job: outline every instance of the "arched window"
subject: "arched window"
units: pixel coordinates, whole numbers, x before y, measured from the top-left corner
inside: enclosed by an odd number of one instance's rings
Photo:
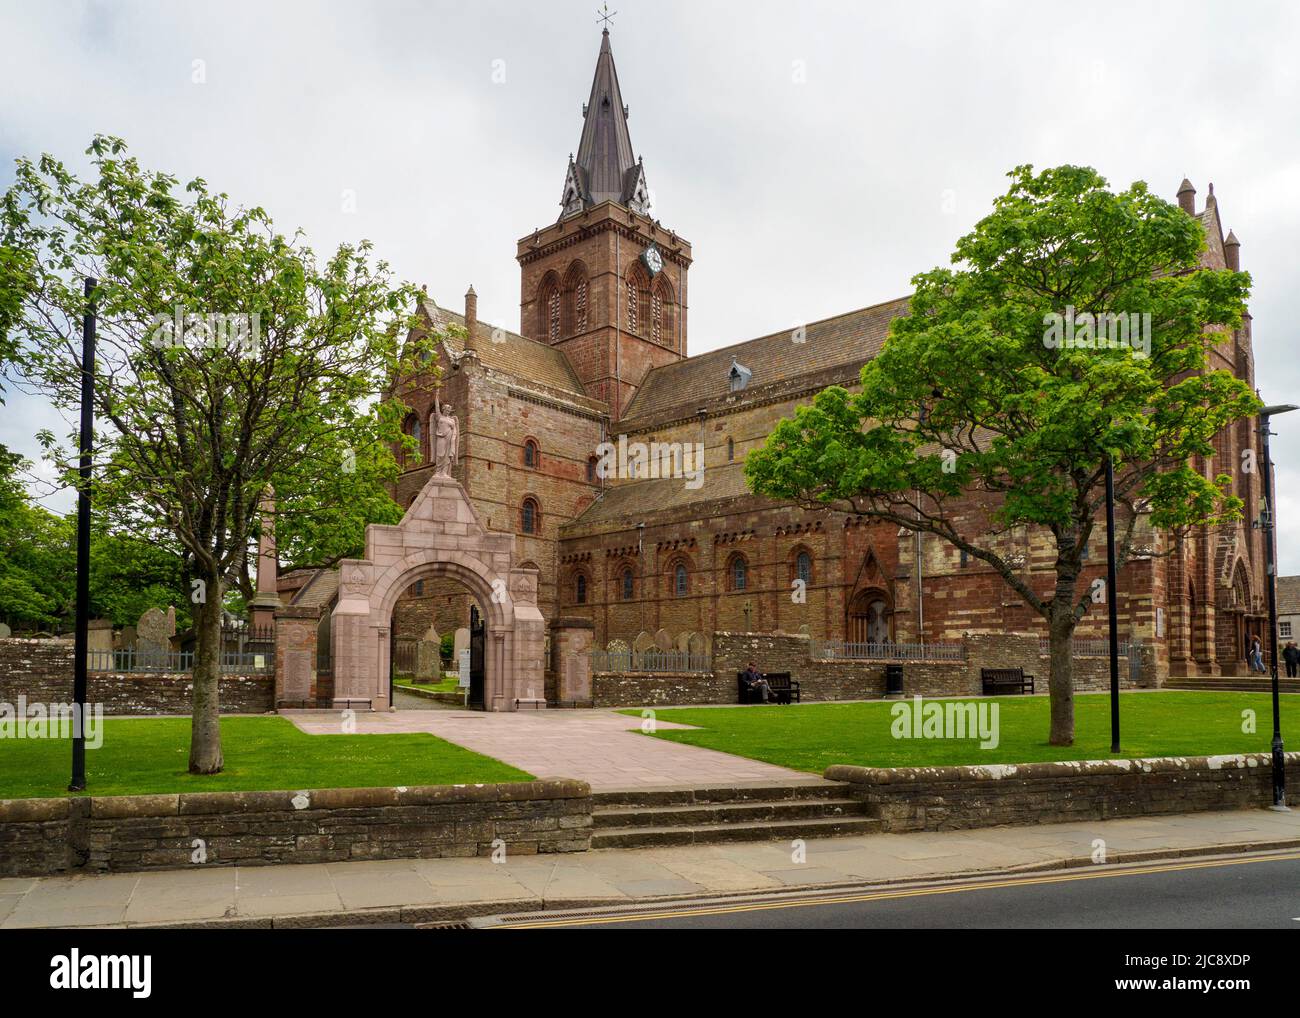
[[[634,574],[631,567],[625,567],[621,575],[621,595],[623,600],[629,600],[633,599],[634,593]]]
[[[597,460],[595,456],[588,459],[586,466],[586,477],[587,483],[592,484],[597,483]]]
[[[639,288],[635,279],[629,279],[626,284],[627,331],[635,335],[638,331],[639,320]]]
[[[579,604],[585,604],[587,600],[587,580],[585,574],[577,573],[575,579],[575,586],[574,590],[575,596],[575,602]]]
[[[651,299],[651,337],[653,342],[662,345],[663,341],[663,325],[664,313],[662,293],[657,289],[652,292]]]
[[[689,592],[688,573],[686,565],[679,562],[676,566],[673,573],[674,583],[673,589],[675,596],[684,596]]]
[[[562,299],[560,278],[554,271],[546,273],[536,292],[537,338],[543,342],[556,343],[561,337],[562,323],[561,319]]]
[[[523,448],[523,462],[525,467],[532,469],[538,469],[540,466],[540,452],[537,444],[532,438],[525,441]]]
[[[419,418],[416,414],[410,413],[403,423],[403,432],[415,440],[415,452],[407,452],[404,448],[402,452],[402,459],[404,463],[422,463],[424,458],[423,453],[422,430]]]
[[[589,305],[588,271],[584,262],[574,261],[566,272],[564,280],[564,304],[563,321],[561,327],[565,335],[569,336],[587,331],[589,323],[588,309]]]
[[[734,461],[735,455],[735,446],[734,439],[728,436],[727,443],[727,458],[728,462]]]
[[[728,563],[727,578],[728,588],[734,591],[744,591],[747,587],[748,563],[743,555],[737,554],[732,556]]]
[[[536,500],[530,497],[523,501],[521,509],[521,531],[526,534],[535,534],[540,533],[540,512]]]
[[[802,581],[806,584],[811,582],[812,574],[812,559],[810,554],[806,551],[801,551],[796,555],[795,564],[795,570],[796,578]]]

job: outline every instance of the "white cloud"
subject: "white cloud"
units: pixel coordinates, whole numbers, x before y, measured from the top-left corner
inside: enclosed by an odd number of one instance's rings
[[[690,295],[691,350],[702,351],[905,293],[912,274],[946,262],[954,241],[983,214],[1014,164],[1090,163],[1119,185],[1141,178],[1170,199],[1184,174],[1205,194],[1210,179],[1252,274],[1256,357],[1264,399],[1300,402],[1294,323],[1300,320],[1300,292],[1288,275],[1300,219],[1300,135],[1294,129],[1298,85],[1292,52],[1300,17],[1292,4],[1095,3],[1069,8],[1012,2],[849,6],[835,3],[678,3],[620,3],[612,38],[634,141],[657,199],[656,215],[695,245]],[[576,146],[600,34],[589,0],[525,3],[31,3],[0,0],[0,35],[9,41],[0,71],[0,187],[8,183],[11,158],[50,150],[75,164],[95,131],[122,135],[146,164],[206,178],[241,202],[263,204],[283,228],[303,227],[317,251],[366,236],[396,269],[452,308],[472,281],[484,319],[516,327],[519,296],[514,240],[555,218],[567,156]],[[1300,473],[1280,470],[1283,572],[1300,572],[1300,530],[1286,519],[1300,495]],[[1300,423],[1279,418],[1274,452],[1280,464],[1300,463]],[[11,397],[0,440],[30,451],[25,405]],[[343,189],[355,191],[356,213],[340,211]],[[195,60],[204,60],[205,83],[192,82]],[[803,61],[805,82],[792,80],[795,60]]]

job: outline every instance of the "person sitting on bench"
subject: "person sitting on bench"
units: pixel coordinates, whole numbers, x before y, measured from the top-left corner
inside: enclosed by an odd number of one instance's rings
[[[763,703],[767,703],[772,697],[772,690],[766,679],[757,671],[755,663],[751,661],[742,676],[748,690],[758,693]]]

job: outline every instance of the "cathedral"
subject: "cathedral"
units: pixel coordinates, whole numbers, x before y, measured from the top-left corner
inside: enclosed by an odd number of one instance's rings
[[[819,639],[859,643],[943,641],[968,633],[1046,633],[1042,622],[994,572],[945,543],[882,523],[774,502],[749,493],[742,473],[745,455],[764,441],[775,423],[829,385],[857,386],[860,369],[882,346],[892,319],[908,310],[904,297],[691,357],[688,344],[690,242],[652,216],[645,165],[633,148],[608,31],[602,37],[576,152],[567,159],[557,221],[517,240],[521,315],[518,332],[479,319],[473,287],[455,311],[426,297],[421,308],[425,334],[437,335],[438,397],[458,418],[460,446],[454,473],[489,530],[514,534],[516,562],[539,572],[538,606],[546,619],[581,617],[593,623],[595,648],[667,646],[707,654],[714,632],[805,633]],[[1145,529],[1134,559],[1121,572],[1117,597],[1122,636],[1151,645],[1160,676],[1236,675],[1249,632],[1264,632],[1263,538],[1249,525],[1260,509],[1259,475],[1231,469],[1245,504],[1244,520],[1227,528],[1204,528],[1179,541]],[[452,581],[416,583],[399,600],[392,625],[400,637],[466,626],[471,597]],[[409,506],[433,471],[430,425],[435,390],[429,377],[400,379],[395,391],[411,409],[405,427],[420,451],[406,456],[392,495]],[[1239,243],[1223,230],[1213,189],[1199,208],[1193,186],[1185,180],[1176,196],[1182,208],[1201,222],[1207,235],[1206,266],[1238,268]],[[1214,362],[1254,384],[1249,318],[1214,350]],[[1218,455],[1197,465],[1210,476],[1257,444],[1252,421],[1219,435]],[[1044,591],[1052,584],[1051,558],[1040,535],[1025,533],[1016,559]],[[286,577],[281,590],[326,610],[338,580],[323,574]],[[1100,530],[1083,583],[1105,574],[1104,530]],[[1085,617],[1079,635],[1104,635],[1105,612]]]

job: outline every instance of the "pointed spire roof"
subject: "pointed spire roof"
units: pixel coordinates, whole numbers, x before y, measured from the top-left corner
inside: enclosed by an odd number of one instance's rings
[[[589,100],[584,109],[584,125],[575,158],[571,156],[564,187],[562,217],[606,201],[614,201],[640,212],[647,212],[649,203],[643,168],[633,153],[627,122],[627,109],[623,103],[610,43],[608,29],[603,33]]]

